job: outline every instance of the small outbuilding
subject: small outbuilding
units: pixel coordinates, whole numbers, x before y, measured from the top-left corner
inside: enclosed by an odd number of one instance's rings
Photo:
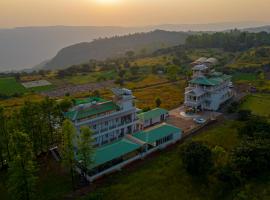
[[[140,130],[142,130],[146,128],[154,125],[160,123],[164,122],[169,116],[169,112],[167,110],[160,108],[156,108],[149,111],[138,114],[139,121],[138,125]]]

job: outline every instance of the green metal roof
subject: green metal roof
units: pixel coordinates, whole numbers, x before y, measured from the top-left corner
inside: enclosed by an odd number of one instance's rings
[[[201,77],[194,78],[194,79],[189,82],[195,84],[210,86],[213,86],[218,85],[225,81],[230,79],[231,77],[231,76],[223,74],[219,72],[216,72],[211,75],[213,76],[207,77],[209,78],[203,76]]]
[[[102,102],[106,102],[106,100],[99,97],[88,97],[90,98],[80,99],[76,99],[74,103],[76,104],[74,105],[78,105],[85,104],[95,102],[99,103]]]
[[[85,109],[78,111],[76,118],[77,119],[81,119],[89,117],[95,115],[110,111],[117,110],[119,109],[119,105],[118,107],[114,102],[110,101],[95,105],[87,109]]]
[[[89,117],[95,115],[96,115],[107,112],[112,111],[118,110],[119,108],[119,106],[115,104],[115,103],[111,101],[106,101],[108,102],[100,102],[96,104],[91,106],[91,107],[84,109],[83,107],[82,110],[76,110],[70,111],[65,113],[64,116],[71,120],[77,120]]]
[[[191,80],[190,83],[194,84],[205,85],[210,86],[214,86],[217,84],[213,82],[209,79],[205,77],[198,77],[196,78]]]
[[[125,155],[139,149],[141,146],[142,145],[133,142],[125,138],[120,140],[102,147],[96,149],[94,157],[94,163],[93,167],[100,165]]]
[[[134,134],[133,137],[137,138],[138,139],[147,143],[152,143],[157,141],[158,140],[168,136],[175,133],[179,133],[181,134],[182,130],[174,126],[167,124],[163,124],[159,126],[154,128],[139,132]]]
[[[138,118],[144,120],[149,120],[153,118],[157,117],[163,114],[167,114],[168,112],[167,110],[160,108],[157,108],[153,109],[149,111],[138,114]]]

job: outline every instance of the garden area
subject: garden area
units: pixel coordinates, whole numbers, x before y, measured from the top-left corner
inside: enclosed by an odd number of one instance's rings
[[[249,96],[248,96],[244,102],[241,106],[241,109],[250,110],[254,113],[253,114],[259,115],[261,116],[270,117],[270,111],[269,107],[270,103],[270,94],[254,94]]]

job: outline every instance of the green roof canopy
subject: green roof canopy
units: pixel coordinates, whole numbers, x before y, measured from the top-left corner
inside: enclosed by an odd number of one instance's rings
[[[210,86],[213,86],[218,85],[225,81],[230,79],[231,77],[231,76],[223,74],[219,72],[215,72],[211,75],[213,76],[208,77],[204,77],[204,76],[195,78],[189,82],[195,84]]]
[[[140,145],[129,140],[124,138],[120,140],[102,147],[96,149],[96,151],[94,157],[94,167],[98,166],[99,165],[105,164],[105,163],[118,158],[132,152],[141,148],[141,145]]]
[[[77,119],[81,119],[89,117],[95,115],[111,111],[119,109],[119,108],[114,102],[110,101],[103,103],[95,105],[94,105],[91,107],[90,108],[78,111],[76,118]]]
[[[70,111],[65,113],[65,117],[69,118],[71,120],[77,120],[89,117],[95,115],[96,115],[107,112],[112,111],[118,110],[119,108],[120,107],[113,102],[111,101],[103,102],[102,100],[101,102],[97,102],[97,104],[90,106],[92,107],[86,108],[82,108],[82,110],[76,110]]]
[[[145,112],[139,114],[138,117],[140,119],[145,120],[149,120],[153,118],[161,116],[163,114],[167,114],[168,112],[167,110],[160,108],[155,108],[155,109]]]
[[[175,133],[179,133],[181,134],[182,130],[174,126],[167,124],[163,124],[159,126],[154,128],[139,132],[132,136],[138,139],[147,143],[151,143],[156,142],[156,141],[168,136]]]

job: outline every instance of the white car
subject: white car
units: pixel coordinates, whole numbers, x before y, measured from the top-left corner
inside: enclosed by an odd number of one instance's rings
[[[202,124],[206,123],[206,119],[205,119],[201,117],[198,117],[193,119],[197,124]]]

